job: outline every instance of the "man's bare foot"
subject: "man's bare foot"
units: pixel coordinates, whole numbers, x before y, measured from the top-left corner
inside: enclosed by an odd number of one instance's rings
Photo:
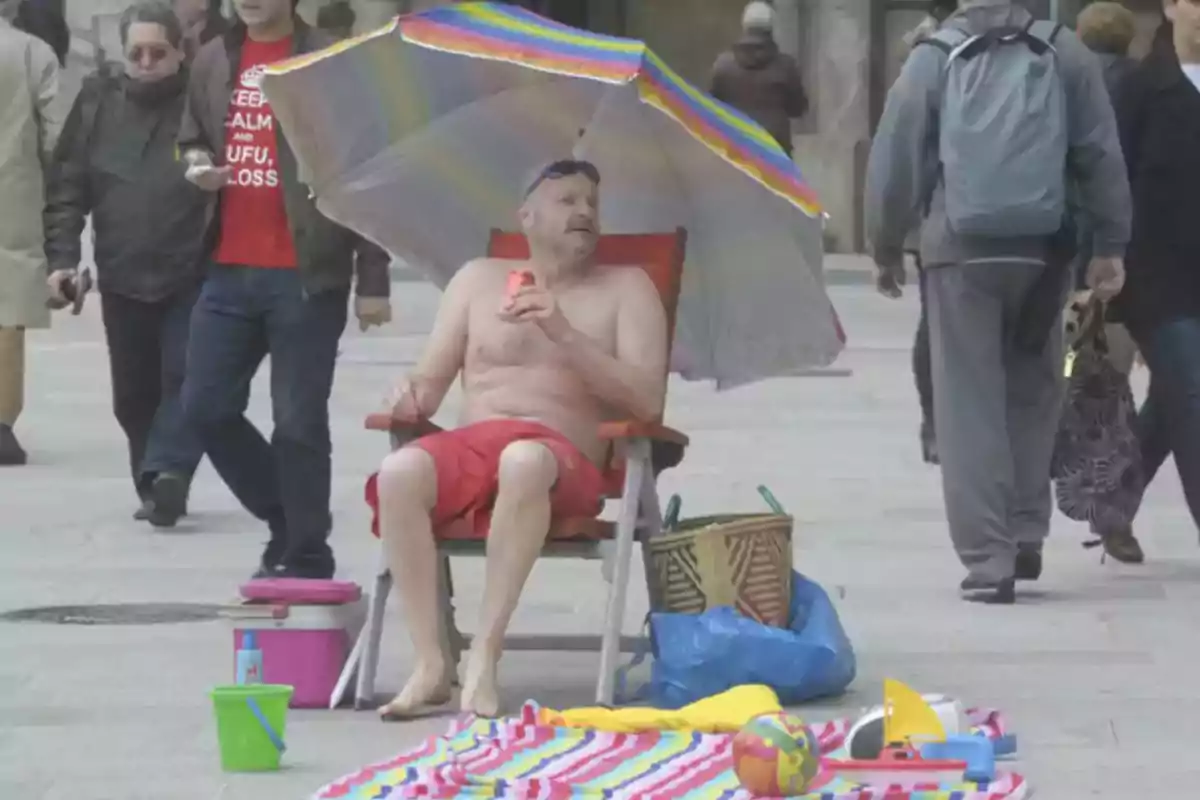
[[[418,664],[403,689],[392,701],[377,710],[383,720],[401,720],[421,715],[450,702],[451,698],[454,673],[444,663],[428,664]]]
[[[498,717],[500,712],[499,689],[497,679],[497,658],[473,649],[469,656],[464,678],[461,699],[461,711],[472,713],[480,717],[491,718]]]

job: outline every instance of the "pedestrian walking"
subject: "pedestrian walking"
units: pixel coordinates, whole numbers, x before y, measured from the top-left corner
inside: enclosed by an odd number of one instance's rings
[[[803,117],[807,112],[809,103],[797,62],[791,55],[781,52],[774,37],[775,14],[772,5],[761,0],[753,0],[744,8],[741,38],[716,59],[710,81],[710,93],[718,99],[739,110],[761,125],[790,157],[793,151],[791,120]]]
[[[961,587],[967,599],[1013,603],[1015,580],[1038,578],[1051,514],[1050,462],[1061,400],[1062,366],[1061,312],[1068,286],[1068,261],[1062,255],[1068,168],[1095,226],[1088,284],[1102,297],[1120,290],[1124,249],[1129,235],[1129,192],[1113,113],[1096,60],[1072,32],[1050,22],[1036,22],[1022,6],[1009,0],[966,0],[936,33],[914,48],[888,96],[869,159],[865,197],[868,236],[879,270],[880,290],[897,297],[904,282],[903,243],[925,207],[929,211],[921,228],[921,254],[926,272],[936,433],[948,523],[954,546],[968,574]]]
[[[26,330],[50,326],[44,245],[43,209],[45,174],[65,116],[59,92],[59,62],[50,46],[40,39],[15,28],[12,23],[18,12],[19,0],[0,0],[0,97],[6,98],[4,113],[0,120],[0,245],[0,466],[24,465],[28,457],[13,431],[24,405],[25,347]]]
[[[1123,457],[1120,453],[1097,450],[1093,455],[1101,460],[1097,463],[1084,463],[1078,458],[1062,460],[1061,467],[1075,474],[1075,480],[1064,474],[1059,481],[1060,507],[1065,500],[1078,508],[1090,508],[1091,530],[1098,538],[1086,546],[1101,545],[1108,556],[1124,563],[1136,564],[1144,562],[1144,553],[1132,530],[1131,519],[1122,509],[1131,505],[1144,489],[1141,481],[1125,475],[1116,465]],[[1138,63],[1127,55],[1136,33],[1136,17],[1119,2],[1095,2],[1086,7],[1077,18],[1076,29],[1081,41],[1095,54],[1101,65],[1105,84],[1109,97],[1114,99]],[[1092,395],[1106,382],[1095,374],[1080,374],[1072,378],[1078,386],[1070,395],[1084,405],[1078,409],[1066,408],[1060,433],[1061,441],[1089,441],[1095,449],[1102,442],[1107,446],[1130,441],[1129,451],[1136,453],[1129,427],[1113,414],[1100,421],[1087,411],[1087,404],[1096,402]],[[1127,328],[1111,319],[1097,329],[1101,336],[1103,355],[1115,370],[1104,393],[1111,403],[1113,391],[1129,399],[1128,377],[1135,362],[1136,346]],[[1086,268],[1091,259],[1094,228],[1085,209],[1075,208],[1078,251],[1073,269],[1076,291],[1086,291]],[[1105,476],[1117,484],[1112,497],[1096,491],[1096,482],[1083,479],[1090,474],[1104,483]],[[1142,475],[1142,468],[1136,463],[1129,463],[1130,474]],[[1087,430],[1069,430],[1071,425],[1084,426]],[[1121,408],[1132,409],[1132,399]],[[1160,441],[1162,436],[1152,436],[1152,441]],[[1111,317],[1103,307],[1099,312]]]
[[[1188,0],[1165,0],[1165,20],[1150,54],[1122,84],[1115,103],[1133,198],[1133,232],[1127,253],[1128,273],[1125,288],[1112,306],[1117,319],[1126,323],[1151,373],[1147,399],[1139,413],[1137,428],[1145,481],[1148,485],[1169,454],[1173,454],[1192,519],[1200,526],[1200,277],[1194,266],[1200,255],[1200,234],[1195,223],[1200,209],[1200,162],[1194,155],[1200,131],[1200,6]]]
[[[129,7],[119,19],[119,33],[125,61],[124,75],[102,70],[85,79],[58,142],[46,206],[46,247],[53,290],[77,274],[81,257],[81,236],[91,214],[102,316],[109,355],[114,414],[127,439],[133,483],[141,504],[134,516],[160,527],[172,527],[185,512],[191,480],[203,452],[198,439],[185,422],[180,403],[191,311],[200,286],[204,243],[211,196],[187,181],[175,150],[187,85],[182,28],[172,8],[161,0],[142,0]]]
[[[921,412],[919,439],[923,460],[931,465],[939,463],[933,418],[934,406],[930,351],[928,313],[925,285],[925,273],[920,255],[920,229],[918,224],[910,233],[905,243],[905,252],[913,257],[917,272],[920,310],[920,314],[912,351],[912,369]],[[957,0],[929,0],[926,17],[903,38],[906,58],[916,44],[935,33],[945,19],[957,9]],[[924,218],[924,208],[920,217]]]
[[[345,326],[352,278],[357,274],[355,310],[362,329],[390,321],[388,253],[323,216],[299,176],[296,158],[275,122],[259,84],[265,65],[328,46],[333,41],[295,15],[296,0],[234,0],[238,21],[226,34],[202,47],[193,64],[179,142],[191,181],[218,196],[208,274],[193,314],[183,395],[185,411],[199,433],[212,464],[246,509],[268,525],[270,536],[258,575],[328,579],[336,566],[328,540],[332,523],[330,510],[331,450],[328,407],[339,340]],[[245,416],[251,380],[266,355],[271,358],[271,388],[274,428],[270,444]]]

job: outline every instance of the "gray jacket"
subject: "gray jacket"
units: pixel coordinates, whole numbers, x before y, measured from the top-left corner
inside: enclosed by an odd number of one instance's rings
[[[1005,258],[1046,260],[1049,241],[1044,237],[994,238],[960,236],[951,231],[945,217],[943,191],[939,181],[938,126],[946,53],[933,46],[917,46],[904,64],[901,74],[891,89],[872,146],[867,169],[864,208],[866,231],[877,264],[890,267],[901,262],[905,237],[918,222],[927,200],[930,212],[921,228],[921,257],[926,266]],[[1069,148],[1066,172],[1083,208],[1094,222],[1093,245],[1096,256],[1123,256],[1130,234],[1131,200],[1115,119],[1098,60],[1071,31],[1063,29],[1055,40],[1068,106]],[[1007,0],[974,0],[944,22],[944,26],[972,27],[1025,26],[1031,18],[1027,10]]]

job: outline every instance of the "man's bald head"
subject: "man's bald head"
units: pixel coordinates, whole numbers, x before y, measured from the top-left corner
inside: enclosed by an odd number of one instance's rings
[[[598,204],[599,170],[588,161],[568,159],[550,162],[532,172],[523,185],[523,198],[520,213],[521,224],[532,249],[564,263],[581,263],[588,260],[594,251],[599,234]]]

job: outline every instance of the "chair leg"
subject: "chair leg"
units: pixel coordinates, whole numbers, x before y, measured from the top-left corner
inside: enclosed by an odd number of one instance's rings
[[[358,676],[355,694],[355,708],[361,710],[373,704],[375,700],[375,679],[379,661],[382,636],[387,600],[394,581],[386,563],[386,554],[381,554],[381,561],[370,600],[367,620],[360,635],[362,645],[358,668]]]
[[[362,654],[367,638],[368,627],[364,625],[360,631],[338,678],[330,698],[329,707],[332,711],[339,706],[346,695],[351,680],[356,677],[362,660]]]
[[[439,558],[438,586],[439,612],[442,618],[441,632],[443,652],[449,654],[451,661],[455,668],[455,678],[454,685],[460,685],[457,670],[465,645],[464,637],[457,628],[453,600],[453,586],[450,559],[449,555],[441,554]]]
[[[626,474],[621,506],[617,521],[615,558],[613,568],[613,579],[610,585],[603,633],[601,642],[600,665],[596,697],[597,705],[612,706],[615,696],[615,677],[621,650],[620,645],[635,534],[638,525],[644,483],[649,474],[650,444],[648,440],[634,440],[629,443],[626,462]]]

